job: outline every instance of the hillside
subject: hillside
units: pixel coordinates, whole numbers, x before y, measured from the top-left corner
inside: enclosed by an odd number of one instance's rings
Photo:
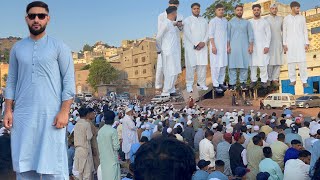
[[[12,47],[15,43],[21,39],[22,38],[14,37],[10,37],[6,38],[0,38],[0,62],[5,62],[6,64],[9,60],[9,54]]]

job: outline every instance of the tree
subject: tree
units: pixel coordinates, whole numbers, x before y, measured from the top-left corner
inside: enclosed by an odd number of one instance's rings
[[[89,70],[91,66],[89,65],[91,64],[89,64],[85,65],[85,66],[80,69],[82,70]]]
[[[91,45],[85,44],[83,47],[83,51],[92,51],[93,49],[93,47],[89,46]]]
[[[215,16],[215,6],[220,3],[221,4],[223,4],[225,8],[225,16],[229,21],[234,15],[234,9],[235,5],[239,4],[241,0],[215,0],[214,3],[207,8],[205,13],[203,14],[205,18],[210,19],[214,18]]]
[[[119,73],[113,66],[102,57],[98,57],[100,58],[95,58],[92,62],[89,71],[89,75],[87,81],[94,90],[97,91],[97,86],[101,84],[109,84],[114,81],[118,78]]]

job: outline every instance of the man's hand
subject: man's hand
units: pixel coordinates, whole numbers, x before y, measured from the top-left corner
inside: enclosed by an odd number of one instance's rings
[[[217,49],[214,45],[212,48],[212,53],[216,55],[217,53]]]
[[[306,53],[309,49],[309,44],[306,44],[305,47],[305,48]]]
[[[227,49],[227,53],[230,54],[231,52],[231,48],[228,44]]]
[[[177,21],[176,26],[179,27],[183,27],[182,21]]]
[[[53,121],[53,126],[54,126],[59,129],[65,128],[67,126],[68,122],[69,114],[66,112],[64,112],[60,111],[55,118],[54,123]]]
[[[288,49],[287,45],[284,45],[283,47],[285,54],[288,50]]]
[[[200,42],[198,45],[198,46],[201,50],[204,46],[205,48],[205,43],[204,42]]]
[[[248,49],[249,54],[252,54],[253,52],[253,45],[250,45]]]
[[[4,124],[5,128],[9,130],[10,129],[11,129],[13,121],[13,113],[10,111],[6,111],[3,119]]]
[[[265,47],[264,50],[264,54],[270,53],[269,52],[269,48]]]

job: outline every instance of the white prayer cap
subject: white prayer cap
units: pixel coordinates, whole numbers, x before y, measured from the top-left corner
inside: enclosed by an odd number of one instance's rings
[[[129,112],[133,110],[131,108],[127,108],[125,112],[126,113],[128,113]]]
[[[249,111],[252,113],[255,111],[253,110]]]
[[[247,129],[252,129],[252,125],[247,125],[247,127],[246,125]]]
[[[241,111],[244,111],[244,109],[241,109]]]
[[[70,118],[69,121],[73,121],[73,118]]]
[[[209,111],[210,109],[211,108],[206,109]]]
[[[303,115],[301,114],[299,114],[299,117],[303,117]]]
[[[168,128],[167,130],[168,131],[166,132],[170,134],[172,132],[172,128]]]
[[[165,120],[169,119],[169,117],[165,117]]]
[[[277,8],[277,4],[275,3],[274,3],[270,5],[270,8]]]
[[[191,125],[192,123],[192,121],[190,120],[188,120],[187,125]]]
[[[221,109],[221,111],[224,111],[224,109]]]
[[[286,118],[290,118],[291,116],[292,115],[288,114],[287,113]]]
[[[150,129],[150,125],[148,123],[147,125],[146,123],[145,128],[149,130]]]
[[[253,127],[254,132],[255,131],[259,131],[260,127],[259,129],[259,125],[258,127],[257,125]]]
[[[214,123],[212,126],[215,130],[216,127],[217,129],[218,123]]]
[[[146,125],[142,125],[141,128],[142,129],[146,129]]]
[[[270,122],[273,123],[275,122],[275,119],[271,119]]]
[[[237,110],[238,109],[234,109],[233,112],[236,112]]]

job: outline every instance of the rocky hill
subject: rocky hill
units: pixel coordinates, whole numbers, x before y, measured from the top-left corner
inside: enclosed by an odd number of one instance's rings
[[[16,37],[11,37],[11,36],[7,38],[0,38],[0,62],[8,63],[7,62],[9,61],[9,57],[10,51],[12,47],[15,43],[21,39],[22,38]]]

